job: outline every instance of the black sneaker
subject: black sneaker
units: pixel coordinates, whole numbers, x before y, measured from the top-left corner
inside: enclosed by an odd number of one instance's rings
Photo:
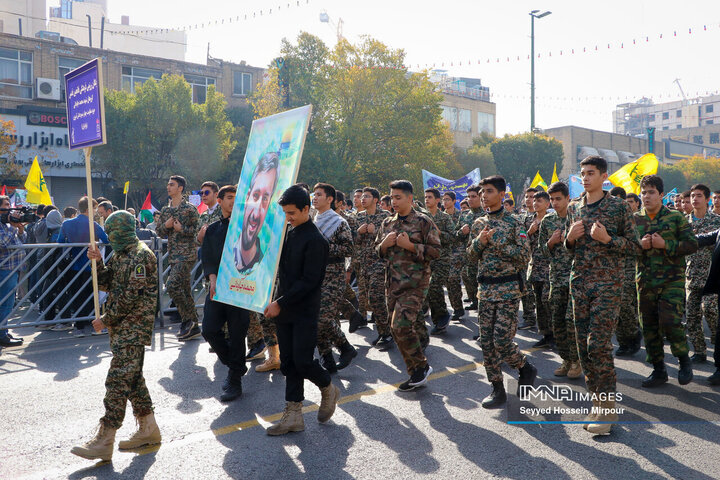
[[[260,340],[251,346],[246,356],[246,360],[251,361],[253,360],[264,359],[264,354],[266,350],[266,346],[264,340]]]
[[[338,363],[336,365],[337,370],[341,370],[349,366],[353,358],[357,357],[358,354],[356,349],[347,341],[340,347],[340,355]]]
[[[398,387],[399,390],[404,392],[411,391],[422,386],[426,383],[429,376],[433,371],[432,366],[427,365],[423,368],[419,368],[414,371],[409,379]]]
[[[615,352],[615,356],[618,357],[622,357],[631,356],[630,352],[631,348],[629,345],[621,344]]]
[[[697,364],[702,364],[707,362],[707,355],[705,354],[695,353],[691,358],[691,362]]]
[[[541,348],[552,349],[554,345],[554,342],[552,336],[548,335],[544,335],[542,339],[535,343],[532,347],[535,348]]]
[[[201,331],[196,322],[194,325],[186,335],[181,337],[178,337],[178,340],[182,341],[186,341],[191,340],[197,338],[201,336]]]
[[[524,321],[518,328],[518,330],[530,330],[535,329],[536,324],[534,323],[536,322],[530,322]]]
[[[436,325],[437,328],[444,330],[449,324],[450,320],[450,316],[449,314],[445,314],[444,316],[439,319]]]
[[[242,387],[241,383],[237,382],[231,382],[229,386],[220,397],[221,402],[228,402],[234,400],[242,395]]]
[[[321,357],[321,365],[331,374],[337,372],[337,368],[335,360],[331,351]]]
[[[439,325],[434,325],[430,332],[431,335],[437,335],[444,334],[446,331],[446,327],[440,328]]]
[[[452,316],[452,320],[458,322],[462,322],[463,318],[465,315],[465,311],[466,310],[462,309],[460,310],[454,311]]]
[[[379,350],[386,350],[392,347],[394,340],[391,335],[380,335],[374,344]]]
[[[356,311],[351,316],[349,320],[349,330],[348,328],[349,333],[353,333],[360,328],[367,327],[368,323],[366,319],[363,315]]]
[[[194,322],[190,321],[185,321],[187,322],[182,322],[180,328],[178,335],[177,333],[177,338],[180,339],[188,334],[194,325]]]

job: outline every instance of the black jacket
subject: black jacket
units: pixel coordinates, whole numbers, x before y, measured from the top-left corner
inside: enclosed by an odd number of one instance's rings
[[[715,244],[714,250],[712,256],[710,271],[703,290],[703,295],[714,294],[720,294],[720,229],[715,231],[703,234],[697,235],[698,245],[700,247],[709,246]]]
[[[277,319],[278,322],[290,322],[297,319],[306,318],[316,321],[320,311],[321,287],[325,274],[329,251],[329,243],[311,220],[310,220],[287,232],[280,259],[278,275],[279,280],[277,301],[281,308],[281,312]]]
[[[203,272],[206,278],[211,274],[217,275],[222,256],[229,223],[229,217],[214,222],[207,227],[201,250],[201,259],[203,268]]]

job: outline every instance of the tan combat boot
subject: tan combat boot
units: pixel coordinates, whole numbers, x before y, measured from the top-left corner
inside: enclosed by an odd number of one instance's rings
[[[84,458],[92,460],[96,459],[100,459],[104,461],[110,461],[113,454],[116,429],[108,428],[101,422],[93,439],[89,441],[82,446],[77,446],[72,448],[71,453]]]
[[[554,375],[560,377],[567,376],[570,368],[570,362],[566,360],[563,360],[562,364],[554,371]]]
[[[587,432],[594,434],[605,434],[610,433],[613,423],[616,423],[620,419],[615,411],[615,400],[610,400],[601,402],[601,413],[596,417],[595,421],[602,422],[608,422],[606,423],[592,423],[587,426]]]
[[[267,435],[273,436],[286,434],[290,432],[296,432],[303,431],[305,427],[302,411],[302,402],[287,402],[281,420],[277,423],[269,427],[266,431]]]
[[[598,415],[598,409],[601,408],[601,404],[599,400],[593,398],[592,401],[593,405],[591,410],[588,416],[583,420],[586,422],[592,422],[596,420]],[[582,425],[586,431],[591,423],[586,423]]]
[[[265,372],[280,369],[281,365],[279,353],[279,345],[275,345],[268,348],[268,358],[261,364],[254,369],[258,372]]]
[[[128,440],[120,441],[118,445],[120,449],[133,449],[148,445],[157,444],[161,442],[161,435],[153,413],[148,414],[148,415],[136,418],[138,429]]]
[[[576,379],[581,377],[582,373],[582,368],[579,362],[575,361],[577,362],[571,362],[569,368],[567,372],[567,377],[570,379]]]
[[[340,391],[338,387],[330,383],[327,387],[321,388],[321,401],[317,416],[319,423],[326,423],[333,415],[340,396]]]

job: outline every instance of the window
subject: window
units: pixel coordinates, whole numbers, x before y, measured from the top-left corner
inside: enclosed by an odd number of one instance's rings
[[[252,90],[252,74],[238,71],[233,71],[233,95],[241,95],[245,96],[250,94]]]
[[[663,125],[662,130],[669,130],[669,126],[664,126]]]
[[[720,143],[720,133],[710,133],[709,138],[709,143],[712,144],[716,144]]]
[[[705,110],[706,113],[713,113],[714,110],[713,105],[706,105]]]
[[[682,110],[677,110],[676,112],[676,116],[677,118],[681,118],[682,116]]]
[[[696,135],[694,136],[693,137],[693,143],[698,144],[703,144],[703,139],[702,135]]]
[[[443,120],[449,123],[449,127],[451,131],[457,131],[458,127],[458,109],[454,107],[442,106],[442,112]]]
[[[61,95],[64,100],[65,96],[65,86],[64,75],[86,63],[88,61],[79,59],[64,57],[59,57],[58,62],[58,68],[60,84],[61,91]]]
[[[33,95],[32,81],[33,77],[32,72],[32,66],[33,56],[31,52],[20,51],[12,49],[0,48],[0,95],[5,96],[32,99]]]
[[[655,120],[655,114],[650,114],[648,118],[648,119],[650,122],[654,122]]]
[[[207,88],[210,85],[215,85],[215,79],[210,77],[197,76],[193,75],[185,75],[184,78],[191,86],[192,92],[192,102],[201,104],[206,102]]]
[[[458,131],[467,133],[471,133],[471,111],[466,109],[458,109]]]
[[[682,125],[681,124],[677,124],[676,127],[676,129],[681,129],[682,127]]]
[[[494,115],[490,113],[478,112],[478,128],[477,126],[478,133],[487,132],[493,135],[495,134],[494,127]]]
[[[662,115],[662,119],[665,120],[669,119],[669,112],[663,112]]]
[[[708,125],[712,125],[714,122],[714,120],[712,119],[708,119],[707,121],[706,119],[706,124]]]
[[[163,73],[159,70],[149,69],[144,68],[123,66],[121,79],[122,85],[122,89],[134,93],[136,87],[141,85],[150,78],[160,79]]]

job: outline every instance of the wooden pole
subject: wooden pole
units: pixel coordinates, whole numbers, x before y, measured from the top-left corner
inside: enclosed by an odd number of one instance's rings
[[[88,201],[89,235],[90,242],[88,248],[92,248],[96,247],[96,243],[94,227],[94,212],[91,171],[91,166],[90,162],[92,147],[88,147],[83,149],[85,157],[86,177],[87,186],[86,186]],[[99,293],[97,274],[97,264],[94,258],[91,262],[91,266],[93,290],[93,297],[95,317],[100,319]]]

